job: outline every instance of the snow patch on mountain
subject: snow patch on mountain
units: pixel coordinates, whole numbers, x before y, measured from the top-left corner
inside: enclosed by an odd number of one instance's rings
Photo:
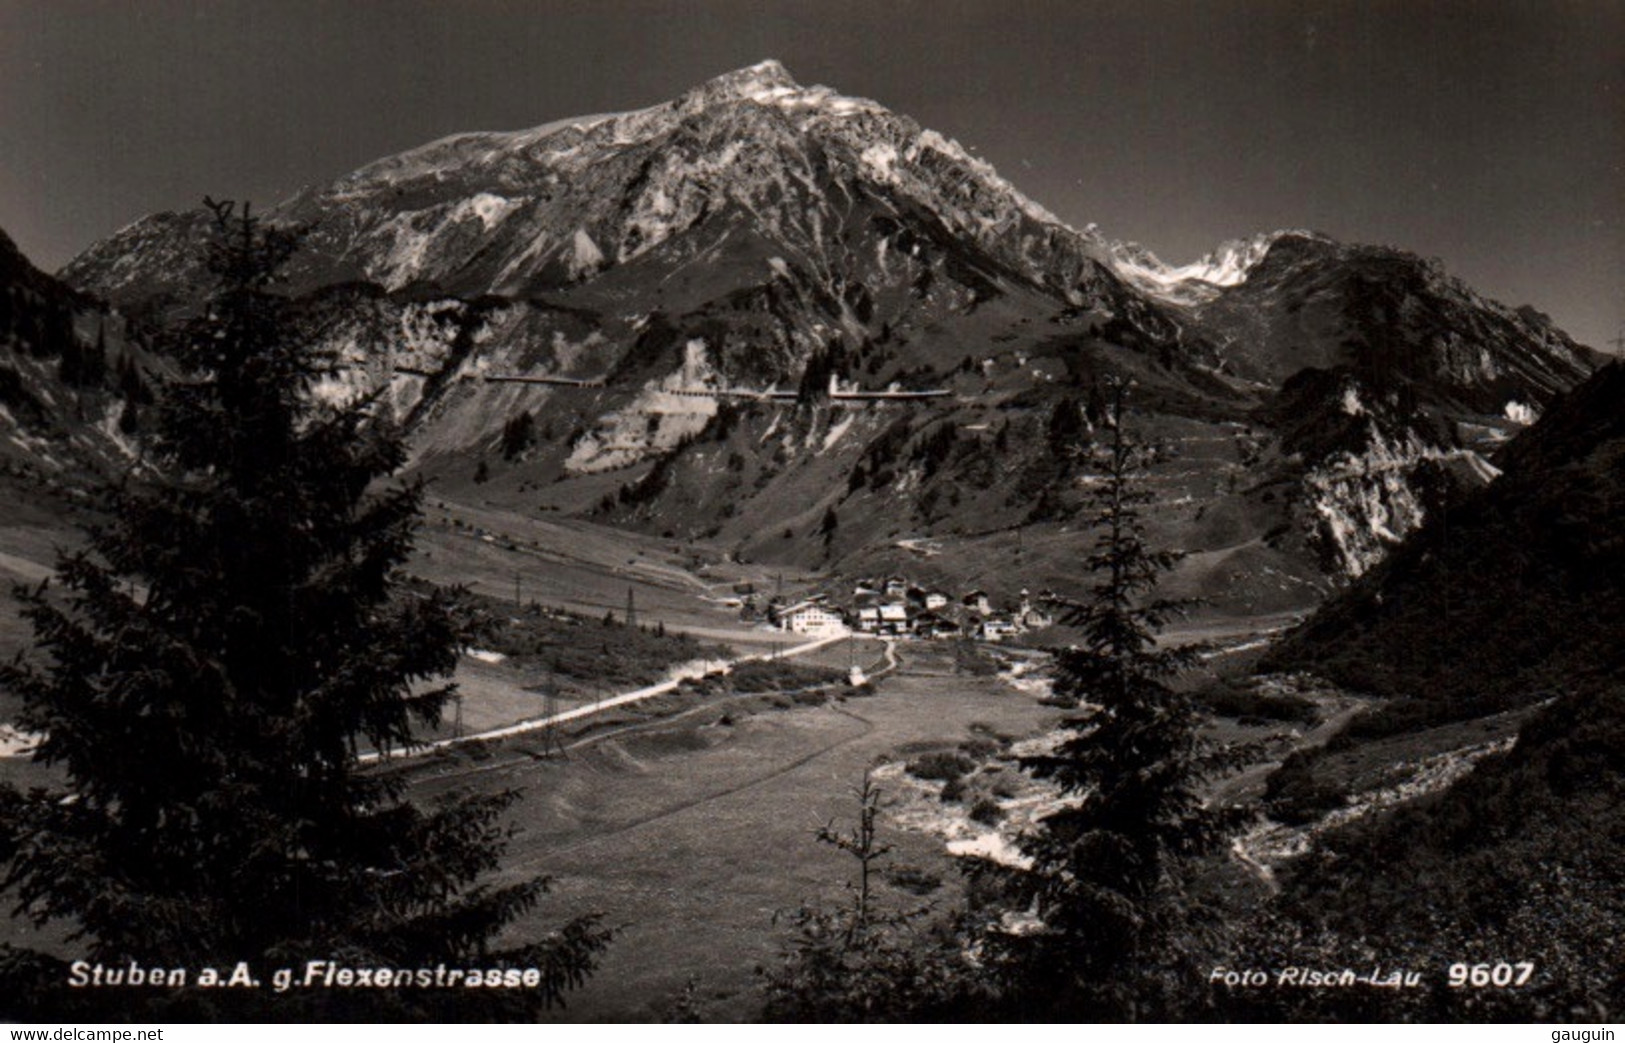
[[[1169,266],[1148,249],[1136,243],[1117,243],[1111,249],[1111,265],[1122,278],[1146,292],[1173,303],[1191,305],[1203,303],[1216,297],[1222,290],[1245,282],[1253,269],[1262,261],[1276,241],[1285,236],[1319,237],[1314,233],[1300,230],[1282,230],[1256,235],[1247,239],[1227,241],[1211,253],[1191,263],[1180,266]]]
[[[1485,485],[1500,477],[1503,473],[1500,468],[1491,463],[1475,450],[1463,450],[1463,458],[1474,475]]]
[[[492,291],[510,293],[514,292],[517,283],[522,283],[539,261],[555,244],[549,236],[544,233],[534,235],[522,250],[517,251],[492,280]]]
[[[43,734],[25,731],[9,723],[0,723],[0,757],[19,757],[30,753],[44,738]]]
[[[110,400],[102,407],[102,414],[95,425],[100,434],[127,460],[134,461],[141,459],[141,447],[122,431],[119,427],[123,406],[118,400]]]
[[[866,112],[883,111],[881,106],[870,100],[844,96],[828,87],[820,86],[805,87],[797,83],[780,62],[769,59],[740,70],[717,77],[696,91],[702,104],[730,100],[745,101],[786,110],[816,109],[822,113],[838,116],[850,116]]]

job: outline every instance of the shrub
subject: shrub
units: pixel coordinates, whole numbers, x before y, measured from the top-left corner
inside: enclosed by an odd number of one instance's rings
[[[908,773],[919,779],[943,781],[948,782],[957,780],[975,766],[970,759],[955,751],[938,751],[923,755],[908,763],[906,769]]]
[[[734,690],[743,693],[750,693],[809,688],[836,683],[843,677],[842,672],[829,668],[808,665],[786,660],[769,660],[749,660],[740,664],[729,674]]]
[[[1301,696],[1289,694],[1272,694],[1240,686],[1228,681],[1219,681],[1202,691],[1196,698],[1196,702],[1216,715],[1237,718],[1243,723],[1254,721],[1282,721],[1313,726],[1319,719],[1319,709],[1316,703]]]
[[[1003,819],[1003,811],[995,801],[986,797],[977,798],[968,815],[971,820],[987,826],[995,826]]]
[[[1302,825],[1314,822],[1346,802],[1343,794],[1317,777],[1314,768],[1321,750],[1301,750],[1290,755],[1277,770],[1270,775],[1266,784],[1266,806],[1271,817],[1287,825]]]
[[[994,739],[978,736],[959,743],[959,748],[966,756],[976,760],[985,760],[998,752],[1002,745]]]
[[[940,889],[942,882],[940,876],[910,864],[899,864],[887,869],[886,878],[893,886],[910,893],[923,896]]]

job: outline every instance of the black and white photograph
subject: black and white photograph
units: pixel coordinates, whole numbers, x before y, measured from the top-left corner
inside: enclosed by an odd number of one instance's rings
[[[0,1021],[37,1026],[126,1026],[133,1035],[11,1038],[163,1040],[161,1025],[371,1024],[1542,1024],[1532,1039],[1611,1040],[1625,994],[1625,1],[1565,0],[0,0]]]

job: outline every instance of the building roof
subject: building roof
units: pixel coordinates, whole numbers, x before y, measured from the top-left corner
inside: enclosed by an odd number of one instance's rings
[[[786,616],[799,612],[816,609],[827,613],[832,611],[823,603],[821,599],[802,601],[779,609],[779,615]]]

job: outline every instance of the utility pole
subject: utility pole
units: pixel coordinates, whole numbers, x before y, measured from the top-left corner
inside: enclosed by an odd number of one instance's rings
[[[543,757],[549,757],[556,753],[561,756],[565,754],[561,727],[555,719],[561,711],[557,689],[554,683],[549,683],[544,690],[544,699],[543,718],[545,723],[540,737]]]
[[[1609,342],[1616,348],[1616,354],[1625,355],[1625,327],[1621,327],[1620,333]]]
[[[629,586],[627,592],[626,615],[626,626],[634,628],[637,626],[637,621],[635,604],[634,599],[634,588]]]
[[[521,592],[521,573],[516,569],[514,573],[514,600],[517,611],[522,607]]]

